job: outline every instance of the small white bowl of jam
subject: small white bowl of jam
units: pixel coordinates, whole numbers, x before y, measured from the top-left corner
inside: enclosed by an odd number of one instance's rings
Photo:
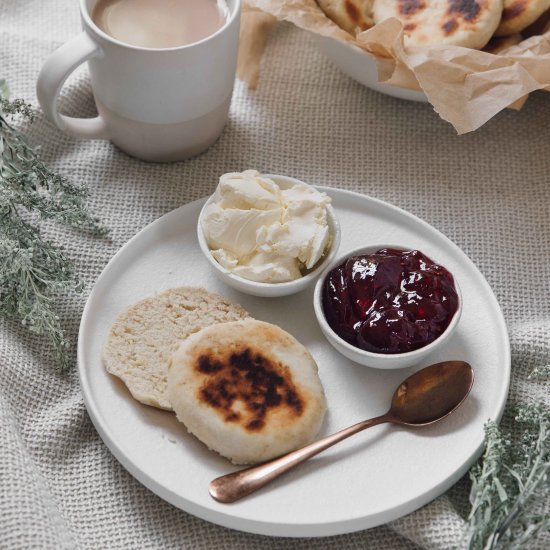
[[[214,250],[209,244],[205,231],[205,225],[209,210],[219,197],[217,192],[209,198],[203,207],[199,216],[197,228],[197,235],[200,248],[218,278],[225,283],[235,289],[248,294],[261,297],[277,297],[289,295],[302,291],[310,285],[333,259],[337,253],[340,242],[341,232],[338,220],[331,204],[326,204],[326,225],[328,229],[328,238],[327,243],[315,264],[308,268],[301,264],[296,279],[277,282],[266,282],[245,277],[239,274],[239,270],[232,269],[223,263],[224,258],[216,258],[216,254],[220,255],[219,250]],[[302,188],[313,190],[318,194],[314,187],[294,178],[278,175],[263,175],[255,173],[251,177],[261,177],[263,185],[267,185],[265,180],[277,185],[281,191]],[[248,231],[251,226],[253,231],[256,223],[243,215],[243,222],[228,224],[230,231],[218,231],[221,236],[218,240],[222,241],[226,236],[235,233],[246,243],[248,237],[242,238],[242,233]],[[237,176],[247,175],[250,170],[241,174],[227,174],[226,176]],[[237,194],[232,191],[234,197]]]
[[[351,360],[366,366],[383,369],[405,368],[419,363],[448,340],[457,327],[462,309],[462,298],[457,282],[448,270],[418,250],[392,245],[369,245],[352,250],[335,259],[323,272],[316,285],[314,295],[314,310],[321,329],[327,339],[338,351]]]

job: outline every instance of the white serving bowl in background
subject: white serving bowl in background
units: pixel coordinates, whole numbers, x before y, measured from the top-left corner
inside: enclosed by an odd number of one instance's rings
[[[327,206],[327,219],[330,234],[332,238],[329,250],[314,269],[299,279],[293,281],[278,283],[268,283],[252,281],[241,277],[220,265],[213,257],[206,241],[202,227],[202,218],[206,207],[213,201],[213,194],[202,207],[198,220],[197,233],[199,245],[205,257],[213,268],[215,273],[221,281],[237,290],[250,295],[262,297],[279,297],[294,294],[305,289],[317,278],[329,263],[331,263],[337,252],[340,244],[341,234],[340,226],[332,205]],[[295,185],[302,185],[309,186],[309,184],[291,177],[269,174],[265,174],[264,176],[273,180],[282,189],[288,189]]]
[[[314,293],[314,311],[322,332],[333,347],[347,358],[365,366],[381,369],[396,369],[409,367],[418,364],[447,341],[455,330],[458,324],[462,310],[462,297],[458,284],[454,278],[455,287],[458,297],[458,307],[449,325],[439,337],[428,345],[413,351],[395,354],[384,354],[365,351],[347,342],[335,333],[328,323],[324,313],[322,301],[322,294],[324,282],[330,271],[352,256],[371,254],[382,248],[392,248],[410,250],[418,248],[389,244],[378,244],[365,246],[354,249],[338,256],[324,270],[317,282]],[[437,259],[429,256],[435,263],[439,263]]]
[[[403,88],[387,84],[380,83],[378,80],[378,73],[376,61],[372,55],[351,44],[346,44],[332,38],[314,34],[313,36],[316,43],[319,48],[330,60],[335,65],[346,74],[361,84],[383,94],[406,100],[421,102],[427,102],[427,98],[423,92]]]

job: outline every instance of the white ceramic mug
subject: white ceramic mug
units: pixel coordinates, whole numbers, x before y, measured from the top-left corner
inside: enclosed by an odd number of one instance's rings
[[[83,32],[54,52],[42,67],[37,84],[38,99],[47,117],[62,131],[76,138],[91,139],[109,139],[128,154],[150,161],[170,161],[181,160],[202,152],[212,144],[220,134],[226,122],[235,76],[240,20],[240,0],[227,0],[229,12],[225,25],[214,34],[196,43],[174,48],[158,49],[137,47],[122,42],[104,33],[93,21],[90,15],[96,0],[79,0]],[[88,61],[92,87],[99,116],[91,119],[72,118],[58,113],[56,105],[59,93],[68,76],[84,61]]]

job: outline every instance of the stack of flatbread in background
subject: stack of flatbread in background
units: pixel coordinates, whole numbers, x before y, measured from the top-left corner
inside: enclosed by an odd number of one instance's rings
[[[379,84],[389,84],[388,94],[401,96],[396,89],[421,91],[440,117],[453,125],[458,135],[477,130],[505,108],[519,110],[532,92],[539,90],[550,91],[550,73],[547,68],[550,51],[550,0],[244,0],[242,26],[249,39],[241,42],[237,75],[255,89],[266,36],[254,21],[264,16],[270,25],[275,21],[285,21],[313,34],[320,49],[343,71],[368,87],[374,87],[372,71],[375,62]],[[364,56],[357,55],[357,50],[365,52]],[[356,54],[347,53],[355,48]],[[349,46],[344,48],[333,42]]]
[[[389,18],[395,18],[402,22],[405,36],[405,44],[412,46],[427,46],[431,44],[445,44],[485,50],[493,53],[497,53],[522,41],[524,37],[521,33],[537,22],[539,18],[547,18],[546,13],[550,8],[550,0],[316,0],[319,6],[327,16],[343,29],[354,36]],[[543,27],[539,32],[544,32],[548,29]]]

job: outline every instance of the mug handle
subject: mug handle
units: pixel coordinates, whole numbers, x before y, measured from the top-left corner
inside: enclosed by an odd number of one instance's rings
[[[61,88],[70,74],[81,64],[91,58],[104,56],[100,46],[84,31],[56,50],[46,61],[39,74],[36,88],[38,100],[47,118],[55,124],[59,130],[73,137],[83,139],[109,139],[106,125],[104,119],[100,116],[93,118],[76,118],[63,115],[58,113],[56,104]]]

